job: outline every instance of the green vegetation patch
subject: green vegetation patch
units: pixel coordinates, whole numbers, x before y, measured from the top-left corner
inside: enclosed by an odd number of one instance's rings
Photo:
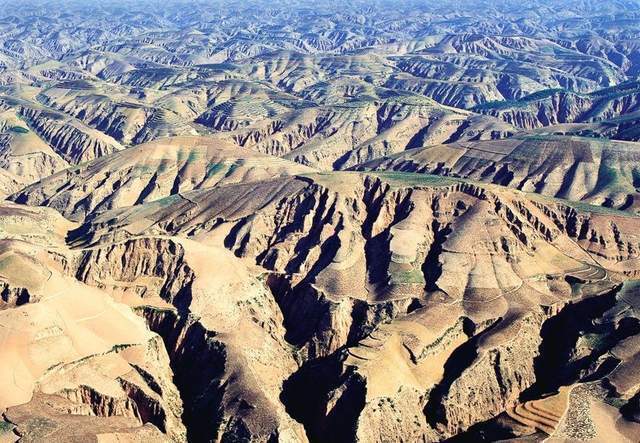
[[[185,152],[183,148],[179,148],[177,154],[177,162],[180,163],[185,159]]]
[[[196,150],[191,150],[189,154],[187,159],[187,163],[191,164],[198,161],[198,160],[202,158],[202,157],[201,153]]]
[[[560,200],[565,204],[579,211],[583,212],[587,212],[599,214],[609,215],[626,216],[635,216],[628,212],[602,206],[594,205],[588,203],[572,201],[568,200]]]
[[[140,164],[135,166],[134,173],[137,177],[141,177],[155,174],[157,170],[157,168],[146,164]]]
[[[143,315],[147,311],[151,311],[161,313],[175,314],[176,309],[172,307],[163,307],[147,304],[143,304],[145,305],[140,305],[132,307],[134,312],[139,315]]]
[[[598,177],[594,193],[598,193],[599,192],[616,186],[619,180],[620,173],[617,169],[610,166],[604,161],[602,161],[598,173]]]
[[[398,284],[414,284],[425,285],[426,283],[422,271],[419,269],[411,268],[413,269],[396,272],[391,273],[391,283]]]
[[[627,401],[621,398],[617,397],[605,397],[604,401],[608,404],[618,409],[622,408],[627,402]]]
[[[491,110],[498,110],[512,108],[519,108],[524,107],[533,102],[540,101],[561,93],[567,93],[576,94],[562,88],[551,88],[538,91],[516,100],[512,100],[492,101],[477,105],[472,110],[476,111]]]
[[[617,85],[599,90],[589,94],[594,97],[598,97],[615,98],[617,97],[635,93],[640,93],[640,81],[631,81],[627,82],[624,82]]]
[[[206,178],[208,178],[222,172],[225,167],[225,164],[221,162],[217,163],[210,163],[207,167],[206,174]]]
[[[164,208],[169,206],[183,199],[182,198],[179,194],[174,194],[154,201],[153,203],[161,208]]]
[[[127,343],[123,343],[125,344],[115,344],[111,349],[112,352],[116,352],[117,353],[121,351],[129,348],[133,346],[135,346],[135,344]]]
[[[638,217],[634,213],[627,211],[620,210],[597,205],[595,205],[580,201],[575,201],[538,194],[531,192],[527,192],[526,194],[531,200],[540,202],[544,204],[548,204],[551,202],[555,202],[569,207],[581,212],[606,215],[628,217]]]
[[[19,262],[17,261],[15,256],[13,255],[9,255],[4,257],[0,258],[0,271],[6,270],[8,268],[12,265],[14,265]]]
[[[585,345],[591,349],[598,350],[603,349],[610,345],[611,341],[610,337],[605,334],[590,333],[585,335],[580,339]]]
[[[454,325],[449,327],[430,344],[424,347],[421,353],[417,359],[419,361],[427,357],[430,352],[444,342],[450,342],[455,336],[457,331],[462,331],[462,325],[463,321],[462,318],[459,318]]]
[[[524,102],[530,102],[542,100],[550,97],[557,94],[562,93],[569,93],[569,91],[565,89],[561,88],[549,88],[551,89],[546,89],[535,92],[524,97],[518,100]]]
[[[9,131],[20,134],[24,134],[29,133],[29,130],[26,128],[19,126],[14,126],[10,128]]]
[[[168,160],[164,159],[163,159],[158,166],[157,171],[160,175],[161,174],[165,172],[169,169],[170,162]]]
[[[225,177],[230,177],[233,173],[238,167],[238,164],[234,163],[230,165],[225,175]]]
[[[14,426],[13,424],[3,420],[0,420],[0,435],[3,434],[8,433],[13,431]]]
[[[529,134],[512,136],[512,139],[527,141],[542,142],[550,142],[555,141],[564,144],[574,142],[588,143],[591,150],[597,149],[601,151],[604,146],[608,147],[615,146],[615,142],[607,138],[583,136],[573,134],[569,135],[561,134],[542,133],[538,134]]]
[[[449,186],[465,180],[435,175],[409,172],[387,171],[372,171],[367,173],[367,174],[379,177],[390,184],[398,186],[415,186],[438,187]]]

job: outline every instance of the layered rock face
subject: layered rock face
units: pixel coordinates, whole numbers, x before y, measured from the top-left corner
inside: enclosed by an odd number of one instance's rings
[[[281,314],[268,288],[238,263],[226,273],[211,272],[212,268],[222,269],[237,259],[229,252],[215,247],[208,247],[185,239],[142,236],[119,243],[108,243],[83,251],[75,267],[76,277],[89,284],[101,287],[119,299],[125,300],[144,318],[151,329],[162,336],[170,357],[176,383],[187,406],[183,415],[189,439],[195,441],[253,439],[266,441],[275,437],[298,441],[306,441],[304,430],[285,413],[283,405],[276,401],[282,382],[296,366],[292,352],[284,340]]]
[[[72,226],[50,209],[26,209],[13,205],[4,205],[1,224],[7,235],[2,254],[2,294],[5,329],[11,332],[4,336],[3,348],[7,354],[6,376],[20,381],[16,385],[7,384],[0,396],[6,419],[15,426],[14,432],[26,439],[38,439],[49,433],[60,439],[105,437],[183,441],[187,438],[194,441],[283,438],[289,441],[306,441],[304,430],[285,413],[284,406],[276,400],[283,380],[297,368],[293,353],[284,340],[281,315],[268,287],[237,263],[230,274],[210,273],[209,266],[222,268],[237,259],[225,249],[204,246],[186,239],[149,237],[87,249],[69,250],[63,237]],[[39,235],[26,234],[31,227],[43,232]],[[48,423],[45,429],[35,421]]]

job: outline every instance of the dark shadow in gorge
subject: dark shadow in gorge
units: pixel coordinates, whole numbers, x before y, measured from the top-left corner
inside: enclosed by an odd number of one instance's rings
[[[539,398],[546,394],[555,392],[562,386],[573,383],[580,378],[580,373],[589,367],[604,351],[572,361],[576,344],[581,335],[588,333],[605,333],[607,328],[614,328],[610,325],[597,325],[592,321],[601,316],[616,303],[617,287],[602,295],[590,297],[567,305],[557,314],[544,322],[540,333],[542,340],[539,350],[539,355],[534,360],[534,370],[536,377],[536,382],[521,394],[520,400],[523,402]]]
[[[442,406],[442,401],[449,391],[453,382],[459,378],[465,369],[469,367],[478,356],[477,348],[478,340],[487,333],[491,331],[499,322],[499,320],[478,335],[472,336],[474,332],[474,326],[470,320],[466,319],[463,327],[466,334],[473,337],[454,350],[447,360],[444,366],[444,372],[441,381],[433,389],[429,394],[429,398],[423,410],[426,419],[430,426],[436,428],[439,423],[446,423],[445,411]]]
[[[349,370],[343,373],[342,368],[343,350],[338,350],[332,355],[312,360],[306,362],[283,383],[283,388],[280,399],[285,406],[287,413],[297,421],[302,423],[311,442],[351,442],[355,440],[355,427],[357,419],[365,405],[366,388],[364,380],[358,375]],[[327,411],[330,392],[342,385],[346,386],[331,410]]]
[[[442,225],[435,219],[432,223],[432,229],[434,233],[434,239],[424,261],[421,269],[426,283],[424,291],[431,292],[441,289],[436,284],[442,273],[442,266],[439,260],[439,258],[443,250],[443,245],[451,231],[450,224]]]
[[[184,408],[182,420],[187,430],[187,438],[189,442],[206,442],[214,440],[220,425],[222,415],[220,406],[225,387],[220,382],[227,360],[225,344],[215,339],[215,333],[205,329],[199,322],[190,320],[187,315],[181,316],[170,310],[159,310],[145,307],[143,314],[151,330],[159,334],[162,338],[170,358],[171,365],[174,375],[174,382],[180,393]]]

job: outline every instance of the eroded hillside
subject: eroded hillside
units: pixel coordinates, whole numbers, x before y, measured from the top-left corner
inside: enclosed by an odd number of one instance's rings
[[[0,18],[0,364],[0,441],[193,442],[390,442],[577,441],[636,442],[640,433],[640,162],[638,90],[640,25],[637,1],[479,2],[270,3],[148,2],[95,3],[69,2],[7,4]]]

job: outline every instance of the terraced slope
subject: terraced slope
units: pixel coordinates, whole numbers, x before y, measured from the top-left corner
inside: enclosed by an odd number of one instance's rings
[[[554,433],[567,408],[569,388],[564,387],[558,394],[543,398],[538,400],[528,401],[515,407],[507,412],[510,417],[522,425],[550,434]]]
[[[588,138],[542,135],[522,135],[499,141],[457,143],[430,146],[414,149],[359,165],[354,169],[371,170],[391,170],[470,178],[474,180],[499,184],[520,190],[636,212],[640,211],[640,144]]]
[[[164,98],[162,93],[143,92],[102,82],[76,81],[68,81],[54,84],[40,92],[36,98],[40,103],[79,119],[88,125],[114,138],[124,145],[138,144],[158,138],[181,135],[198,135],[198,130],[190,124],[200,109],[192,109],[181,103],[172,103],[171,98]],[[166,106],[154,105],[153,100],[157,100]]]
[[[24,189],[12,197],[17,202],[31,204],[44,204],[56,208],[64,215],[76,220],[93,211],[132,205],[154,200],[194,189],[205,188],[229,183],[250,182],[281,175],[289,175],[313,171],[312,169],[289,161],[267,156],[239,147],[215,137],[176,137],[149,142],[60,172]]]

